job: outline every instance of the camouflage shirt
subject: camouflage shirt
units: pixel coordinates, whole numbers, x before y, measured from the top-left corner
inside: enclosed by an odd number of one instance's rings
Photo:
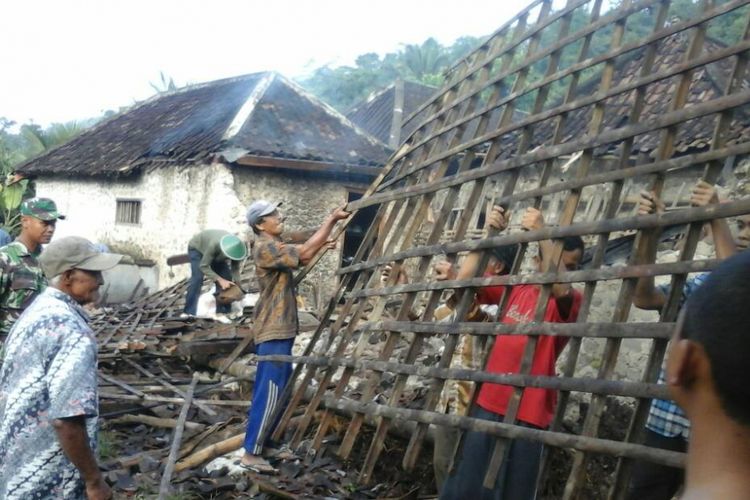
[[[47,281],[38,261],[39,251],[31,253],[21,241],[17,240],[0,249],[0,338],[4,338],[9,333],[11,327],[20,315],[47,286]]]

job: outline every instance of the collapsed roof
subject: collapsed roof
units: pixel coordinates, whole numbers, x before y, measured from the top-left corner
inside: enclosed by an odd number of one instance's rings
[[[390,151],[384,144],[357,128],[345,117],[289,80],[274,72],[262,72],[189,86],[171,93],[156,96],[91,128],[72,140],[19,166],[16,171],[28,175],[52,174],[97,175],[127,175],[147,166],[169,166],[201,163],[222,155],[231,160],[244,156],[258,156],[324,162],[343,165],[376,167],[385,163]]]

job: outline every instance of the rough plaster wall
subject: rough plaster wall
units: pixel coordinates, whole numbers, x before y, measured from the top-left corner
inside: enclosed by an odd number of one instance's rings
[[[286,219],[285,230],[291,231],[318,227],[327,215],[347,201],[347,189],[342,183],[328,180],[319,180],[304,178],[285,172],[277,172],[246,168],[234,169],[235,191],[245,206],[258,199],[283,202],[281,210]],[[318,307],[316,295],[325,302],[334,292],[338,279],[334,272],[339,267],[342,243],[340,242],[337,250],[328,252],[302,284],[299,292],[306,298],[308,307]]]
[[[56,236],[78,235],[109,245],[113,250],[156,262],[159,269],[159,287],[165,287],[189,275],[189,266],[183,265],[172,268],[175,276],[170,276],[170,270],[164,261],[171,255],[186,253],[189,238],[201,229],[222,228],[241,234],[245,233],[242,205],[233,190],[234,183],[231,171],[222,164],[194,166],[153,169],[132,179],[120,180],[51,177],[37,180],[37,195],[53,198],[68,218],[59,223]],[[142,199],[141,225],[115,224],[116,203],[117,198]]]

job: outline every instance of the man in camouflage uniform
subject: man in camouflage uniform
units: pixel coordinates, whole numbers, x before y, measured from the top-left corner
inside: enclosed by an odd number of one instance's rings
[[[53,200],[46,198],[33,198],[23,202],[20,208],[21,220],[21,232],[16,240],[0,249],[0,342],[4,341],[13,325],[23,311],[48,285],[38,261],[43,245],[49,243],[54,234],[57,220],[65,217],[58,212]]]

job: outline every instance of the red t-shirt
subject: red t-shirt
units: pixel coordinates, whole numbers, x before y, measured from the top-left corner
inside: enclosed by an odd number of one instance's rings
[[[478,288],[476,292],[476,299],[477,303],[485,305],[499,305],[505,286],[503,285],[498,285],[494,286],[490,286]],[[484,277],[491,277],[496,276],[491,273],[485,273]]]
[[[547,428],[552,420],[557,400],[557,391],[538,388],[525,388],[522,397],[517,417],[521,421],[542,428]],[[518,374],[528,337],[521,335],[503,335],[497,337],[488,361],[487,371],[492,373]],[[541,288],[535,285],[518,285],[511,288],[507,311],[501,322],[511,324],[532,322]],[[568,337],[539,336],[531,370],[532,375],[556,376],[555,362],[568,341]],[[478,405],[488,411],[502,415],[506,414],[508,404],[513,392],[514,386],[484,383],[481,386],[477,400]],[[573,289],[573,303],[568,317],[563,318],[558,310],[554,297],[550,296],[543,321],[553,323],[576,322],[582,298],[581,294]]]

